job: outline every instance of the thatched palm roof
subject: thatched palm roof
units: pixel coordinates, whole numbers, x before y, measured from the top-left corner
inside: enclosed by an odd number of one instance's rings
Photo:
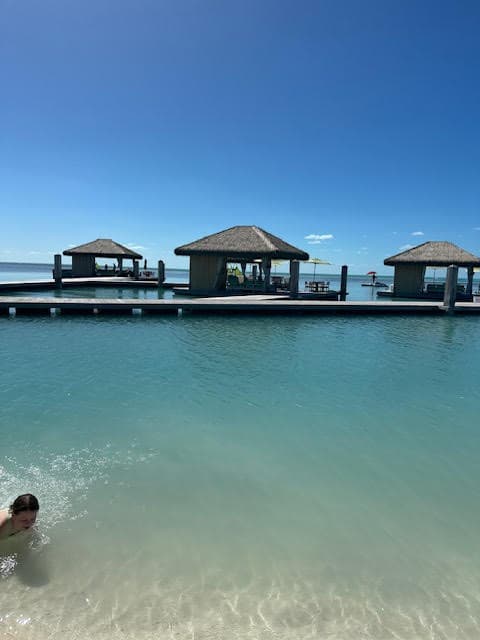
[[[261,257],[291,260],[309,260],[309,255],[303,251],[289,244],[277,237],[256,226],[236,226],[208,236],[188,244],[175,248],[175,255],[210,255],[225,256],[232,259],[243,259],[247,260]]]
[[[113,258],[142,259],[142,255],[141,255],[122,245],[110,239],[98,239],[91,242],[63,251],[63,255],[69,256],[80,255],[93,255],[97,257]]]
[[[450,242],[440,241],[429,241],[383,260],[385,265],[393,266],[403,264],[420,264],[433,267],[445,267],[453,264],[454,265],[465,267],[474,266],[480,266],[480,258],[462,249],[456,245]]]

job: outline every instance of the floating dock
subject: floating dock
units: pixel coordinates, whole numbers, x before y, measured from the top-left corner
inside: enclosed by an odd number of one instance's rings
[[[444,315],[446,310],[440,302],[422,301],[388,302],[366,301],[348,301],[344,302],[294,299],[272,295],[256,295],[239,297],[197,298],[158,300],[40,297],[10,297],[2,295],[0,299],[0,315],[58,314],[92,314],[121,315],[137,313],[152,314],[171,314],[180,315],[184,313],[241,314],[269,314],[273,315],[296,314],[387,315]],[[480,303],[456,303],[455,314],[480,314]]]
[[[233,314],[285,314],[392,315],[411,315],[480,314],[480,302],[454,302],[454,294],[444,299],[449,300],[448,306],[442,301],[435,300],[383,301],[345,301],[317,299],[302,296],[294,297],[284,293],[254,294],[238,296],[233,295],[210,297],[177,296],[171,299],[107,298],[48,296],[30,296],[8,295],[9,291],[55,290],[57,286],[55,280],[0,282],[0,316],[41,314],[45,315],[70,314],[130,315],[135,314],[181,315],[186,313]],[[63,279],[62,289],[93,286],[122,288],[127,287],[139,289],[158,288],[157,280],[133,280],[129,278],[96,277]],[[161,288],[187,287],[189,285],[174,283],[162,283]]]
[[[95,287],[116,288],[159,288],[157,279],[134,279],[126,277],[96,277],[94,278],[71,278],[62,280],[62,289],[93,286]],[[5,291],[16,291],[53,290],[57,288],[56,280],[50,279],[39,280],[0,282],[0,294]],[[187,288],[189,284],[183,283],[177,283],[163,282],[160,286],[161,289]]]

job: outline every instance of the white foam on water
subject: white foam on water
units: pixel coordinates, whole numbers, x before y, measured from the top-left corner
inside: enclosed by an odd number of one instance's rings
[[[5,457],[0,468],[0,506],[5,509],[17,495],[30,491],[38,497],[40,504],[40,512],[35,530],[31,536],[21,535],[0,541],[0,637],[30,637],[30,626],[35,628],[32,637],[50,637],[52,630],[49,622],[59,620],[56,606],[60,592],[65,586],[62,579],[56,585],[51,583],[49,573],[55,568],[57,545],[54,550],[49,550],[52,534],[57,529],[84,518],[88,513],[88,502],[92,488],[101,484],[108,485],[111,474],[116,470],[148,463],[156,454],[152,451],[141,451],[134,442],[126,451],[117,451],[109,443],[100,449],[71,450],[66,453],[53,455],[38,449],[19,451],[17,456]],[[41,465],[30,463],[30,459],[41,460]]]
[[[71,520],[75,520],[86,515],[85,505],[92,485],[101,481],[107,482],[112,469],[121,466],[130,466],[146,462],[156,455],[153,451],[141,451],[134,442],[125,452],[116,450],[108,443],[101,449],[89,449],[71,450],[64,454],[53,455],[40,450],[25,452],[17,457],[6,457],[0,468],[0,505],[7,506],[20,494],[29,491],[35,494],[39,500],[41,509],[40,514],[41,530],[44,534],[55,525]],[[23,461],[33,458],[41,461],[41,466]]]

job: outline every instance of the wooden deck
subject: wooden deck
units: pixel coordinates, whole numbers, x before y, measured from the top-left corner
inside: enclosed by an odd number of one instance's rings
[[[135,280],[127,277],[117,277],[112,276],[108,277],[82,278],[70,278],[62,280],[62,289],[91,286],[93,287],[120,288],[126,287],[135,288],[158,288],[158,281],[154,279]],[[56,289],[56,282],[52,279],[46,279],[44,280],[12,281],[0,282],[0,294],[5,291],[27,291]],[[163,282],[160,288],[166,289],[188,287],[187,283],[175,283]]]
[[[440,303],[428,301],[389,302],[367,301],[349,301],[345,302],[310,300],[297,300],[279,296],[255,295],[241,298],[233,297],[156,300],[71,298],[44,297],[40,298],[24,297],[10,297],[3,295],[0,299],[0,315],[19,314],[47,314],[59,312],[63,314],[129,314],[140,312],[150,314],[212,313],[217,314],[235,313],[272,314],[324,314],[375,315],[382,314],[396,315],[401,314],[416,315],[420,314],[443,315],[444,309]],[[480,314],[480,303],[457,303],[454,314]]]

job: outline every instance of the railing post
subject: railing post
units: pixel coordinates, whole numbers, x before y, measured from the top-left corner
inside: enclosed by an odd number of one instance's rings
[[[347,293],[347,283],[348,267],[347,265],[343,265],[341,269],[341,274],[340,295],[340,301],[346,301]]]
[[[447,273],[444,296],[443,306],[442,309],[448,313],[453,313],[455,309],[455,305],[457,290],[458,266],[454,265],[450,265],[447,269]]]
[[[472,296],[473,288],[473,287],[474,267],[468,267],[468,272],[467,270],[468,275],[466,293],[467,295]]]
[[[290,297],[294,298],[298,298],[299,286],[299,265],[300,265],[299,261],[291,260],[290,263]]]
[[[62,286],[62,259],[61,254],[55,254],[54,257],[54,274],[53,272],[56,287],[59,288],[63,287]]]
[[[164,261],[160,260],[158,262],[158,286],[162,285],[165,280],[165,265]]]

